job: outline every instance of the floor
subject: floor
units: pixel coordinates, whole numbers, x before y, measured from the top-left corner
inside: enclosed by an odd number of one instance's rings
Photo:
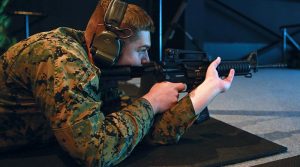
[[[231,88],[228,92],[222,94],[215,98],[213,102],[208,106],[211,116],[239,128],[279,144],[288,148],[288,152],[272,156],[255,160],[237,164],[230,166],[251,166],[298,155],[300,155],[300,74],[300,70],[290,69],[263,69],[253,74],[253,78],[247,78],[239,76],[235,78]]]

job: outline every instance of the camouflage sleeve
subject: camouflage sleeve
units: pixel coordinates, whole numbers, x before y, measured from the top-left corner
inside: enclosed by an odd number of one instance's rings
[[[154,124],[152,128],[147,136],[146,141],[147,142],[151,144],[172,144],[178,142],[180,138],[186,131],[194,122],[197,118],[197,114],[196,116],[195,113],[190,97],[188,95],[184,97],[174,106],[174,107],[167,111],[162,114],[156,116]]]
[[[101,110],[102,101],[100,100],[99,81],[99,77],[94,67],[87,60],[83,60],[82,56],[76,56],[77,52],[67,49],[56,47],[52,62],[48,61],[44,63],[40,63],[37,68],[35,90],[36,97],[44,113],[50,121],[51,127],[59,143],[68,153],[82,164],[86,166],[110,166],[118,163],[129,155],[133,149],[150,129],[154,117],[151,105],[144,99],[139,99],[119,112],[111,114],[105,117]]]

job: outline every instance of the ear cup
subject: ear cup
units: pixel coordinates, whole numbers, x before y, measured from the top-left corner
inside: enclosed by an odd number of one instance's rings
[[[121,42],[117,35],[114,33],[110,31],[103,31],[102,33],[97,36],[94,37],[91,50],[92,50],[94,60],[96,64],[100,64],[105,66],[109,66],[114,65],[118,61],[121,50]]]

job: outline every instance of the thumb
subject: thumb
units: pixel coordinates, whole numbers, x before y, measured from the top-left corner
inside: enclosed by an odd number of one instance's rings
[[[221,59],[222,58],[218,57],[211,63],[214,68],[217,68],[221,61]]]
[[[175,84],[174,87],[178,92],[181,92],[186,90],[187,89],[187,85],[183,83],[173,83]]]

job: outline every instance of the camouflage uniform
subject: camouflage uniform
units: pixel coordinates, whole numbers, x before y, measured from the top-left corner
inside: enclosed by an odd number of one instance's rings
[[[154,119],[152,108],[148,101],[142,98],[136,100],[126,107],[117,112],[106,115],[102,112],[103,94],[101,79],[101,71],[90,62],[87,55],[87,50],[84,38],[84,32],[66,28],[59,28],[52,31],[40,33],[20,42],[13,46],[5,53],[0,58],[0,151],[30,144],[37,144],[47,143],[54,136],[65,150],[80,163],[89,166],[110,166],[118,163],[128,156],[133,149],[143,138],[147,134],[150,142],[163,144],[176,142],[196,118],[189,96],[184,98],[172,109]]]

